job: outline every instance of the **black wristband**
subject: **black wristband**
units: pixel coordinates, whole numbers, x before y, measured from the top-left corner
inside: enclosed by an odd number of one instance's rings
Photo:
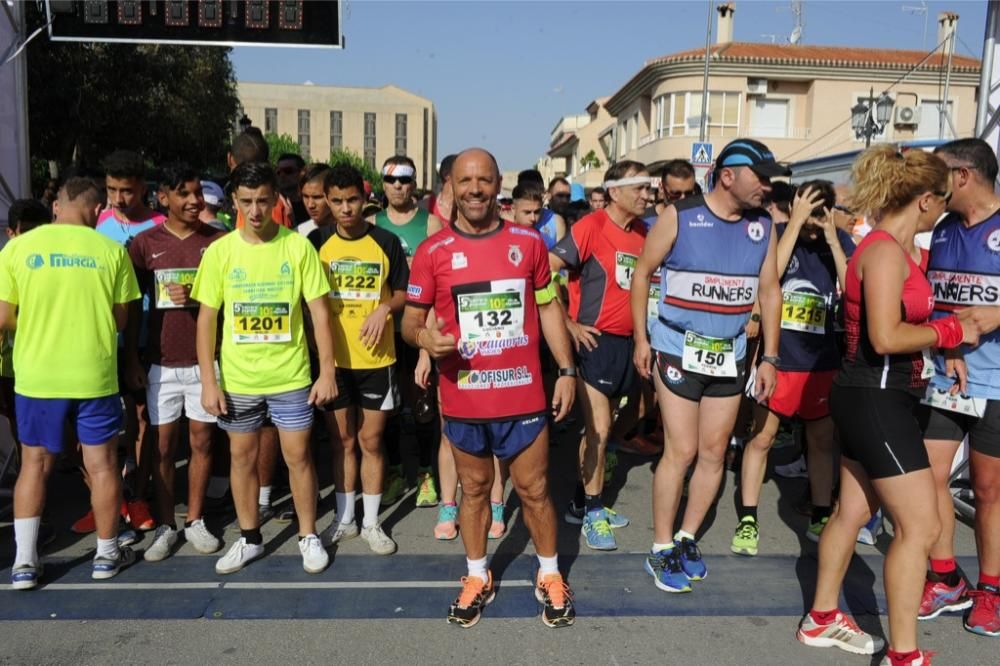
[[[761,363],[768,363],[777,369],[780,368],[780,357],[774,356],[762,355],[760,358]]]
[[[574,367],[570,367],[566,368],[560,368],[558,371],[558,377],[577,377],[577,369]]]

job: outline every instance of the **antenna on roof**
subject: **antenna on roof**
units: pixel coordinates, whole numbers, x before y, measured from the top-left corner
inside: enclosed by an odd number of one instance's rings
[[[903,5],[901,9],[904,12],[915,15],[919,15],[922,14],[924,18],[924,25],[922,43],[922,50],[926,50],[926,42],[928,22],[928,16],[929,14],[927,5],[925,1],[921,1],[920,6],[908,5]]]
[[[775,8],[776,12],[790,11],[794,16],[795,24],[793,29],[787,38],[788,43],[794,45],[801,43],[802,38],[805,25],[803,15],[804,10],[803,5],[804,3],[800,1],[791,1],[788,8],[779,6]],[[769,38],[772,35],[762,35]]]

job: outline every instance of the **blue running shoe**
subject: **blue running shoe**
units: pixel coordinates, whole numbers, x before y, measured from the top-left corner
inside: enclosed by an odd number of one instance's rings
[[[108,558],[97,556],[94,558],[92,568],[92,579],[99,580],[109,579],[117,575],[121,569],[129,566],[135,562],[136,556],[135,552],[128,546],[119,547],[119,554],[118,558],[113,560]]]
[[[603,508],[591,511],[585,515],[581,532],[584,536],[588,547],[595,550],[617,550],[617,544],[609,522],[607,513]]]
[[[679,550],[679,557],[682,569],[689,580],[696,581],[704,580],[707,576],[707,567],[702,558],[699,548],[694,540],[684,538],[679,541],[675,541],[676,550]]]
[[[879,508],[872,516],[866,525],[861,528],[858,533],[857,542],[867,545],[874,546],[878,537],[884,532],[882,511]]]
[[[22,564],[13,568],[11,572],[11,587],[15,590],[25,590],[35,588],[42,573],[42,565]]]
[[[645,561],[644,567],[647,573],[654,577],[656,587],[666,592],[683,593],[692,591],[687,575],[683,572],[676,547],[671,549],[648,554]]]

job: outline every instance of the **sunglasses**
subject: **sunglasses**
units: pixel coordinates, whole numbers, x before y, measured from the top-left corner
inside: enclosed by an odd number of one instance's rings
[[[276,173],[282,175],[289,175],[293,174],[298,173],[299,170],[293,167],[285,167],[276,169]]]
[[[933,191],[935,192],[931,192],[936,196],[943,198],[945,204],[947,205],[950,201],[952,197],[952,192]]]
[[[396,184],[397,182],[403,185],[408,185],[414,183],[414,178],[409,176],[387,176],[382,177],[383,182],[387,184]]]
[[[834,210],[850,215],[853,215],[853,211],[847,207],[836,203],[833,207]]]
[[[692,196],[696,193],[694,189],[677,191],[669,190],[665,190],[664,196],[667,200],[672,201],[681,199]]]

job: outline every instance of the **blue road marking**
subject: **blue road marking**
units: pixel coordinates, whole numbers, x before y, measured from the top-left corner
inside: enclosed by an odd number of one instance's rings
[[[22,593],[4,586],[0,592],[0,620],[59,619],[289,619],[442,618],[459,590],[459,578],[466,573],[461,555],[395,555],[391,557],[336,555],[330,569],[316,576],[304,573],[299,556],[271,555],[228,577],[214,574],[215,557],[177,556],[156,564],[140,562],[108,581],[90,581],[90,559],[48,560],[40,588]],[[798,616],[810,601],[816,566],[814,556],[707,557],[709,579],[695,583],[692,594],[674,595],[657,590],[642,567],[643,554],[614,553],[567,558],[561,563],[575,594],[579,616]],[[539,609],[532,590],[536,559],[522,554],[507,562],[499,577],[497,598],[485,613],[490,617],[536,617]],[[855,558],[848,573],[843,607],[855,614],[884,613],[885,601],[882,591],[882,556],[875,554]],[[958,563],[968,576],[976,576],[976,558],[963,556]],[[0,573],[7,580],[9,568]]]

